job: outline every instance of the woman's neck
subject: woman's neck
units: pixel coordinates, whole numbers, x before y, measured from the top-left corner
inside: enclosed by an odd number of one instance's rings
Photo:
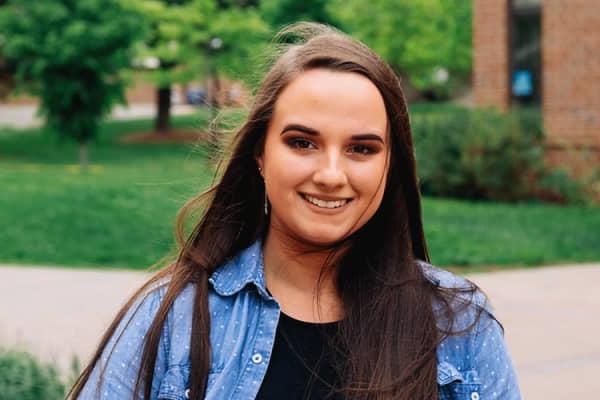
[[[336,256],[332,257],[331,250],[322,250],[286,237],[281,237],[278,232],[271,231],[263,244],[263,255],[265,270],[265,278],[267,287],[279,304],[283,312],[299,320],[310,322],[327,322],[336,321],[343,318],[343,309],[337,286],[337,274],[338,270],[336,260],[342,252],[338,251]]]

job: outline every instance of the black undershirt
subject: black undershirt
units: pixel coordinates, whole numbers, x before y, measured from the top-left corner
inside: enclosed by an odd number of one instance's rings
[[[339,387],[333,362],[333,352],[326,338],[334,334],[337,328],[337,322],[322,324],[303,322],[281,313],[276,332],[275,340],[270,362],[265,376],[256,398],[258,400],[343,400],[342,395],[332,392],[331,385]]]

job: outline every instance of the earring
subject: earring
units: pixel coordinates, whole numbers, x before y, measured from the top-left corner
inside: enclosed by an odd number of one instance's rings
[[[265,186],[265,190],[264,207],[264,214],[267,215],[268,215],[268,199],[266,191],[266,184]],[[264,176],[262,176],[262,169],[259,165],[258,167],[258,170],[261,175],[263,178],[264,181]]]
[[[268,215],[268,199],[266,191],[266,186],[265,189],[265,193],[264,210],[264,214],[267,215]]]

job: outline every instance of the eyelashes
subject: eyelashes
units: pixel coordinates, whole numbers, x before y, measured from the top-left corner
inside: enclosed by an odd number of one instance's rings
[[[351,147],[353,150],[353,152],[358,154],[365,155],[375,154],[377,153],[379,149],[372,146],[365,145],[361,144],[356,144],[358,145],[352,145]]]
[[[313,142],[307,139],[300,137],[293,137],[286,140],[286,144],[291,148],[301,150],[310,150],[318,148]],[[353,144],[348,147],[348,152],[352,154],[356,154],[366,156],[374,154],[377,154],[380,150],[379,146],[375,146],[363,144]]]
[[[291,138],[286,140],[286,144],[287,143],[289,147],[297,149],[307,149],[316,148],[316,147],[311,141],[301,138]]]

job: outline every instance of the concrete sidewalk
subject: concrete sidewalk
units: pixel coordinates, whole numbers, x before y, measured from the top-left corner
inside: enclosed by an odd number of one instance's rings
[[[516,367],[524,399],[556,400],[597,398],[600,391],[600,339],[600,263],[575,266],[561,266],[473,275],[469,277],[490,296],[498,318],[505,326],[505,336]]]
[[[478,274],[470,276],[491,298],[498,317],[504,325],[508,344],[517,369],[524,399],[557,400],[576,398],[595,399],[600,391],[600,311],[600,264],[556,267]],[[94,348],[105,328],[124,301],[149,275],[142,273],[119,271],[100,271],[29,267],[3,266],[0,270],[0,346],[17,346],[54,362],[66,369],[73,354],[85,361]]]
[[[36,115],[38,109],[37,105],[16,105],[0,104],[0,127],[22,128],[35,127],[42,125],[41,119]],[[154,104],[150,103],[137,103],[126,106],[115,106],[109,118],[113,120],[122,120],[142,118],[153,118],[156,113]],[[193,113],[198,109],[194,106],[182,104],[173,104],[171,111],[172,115],[184,115]]]

